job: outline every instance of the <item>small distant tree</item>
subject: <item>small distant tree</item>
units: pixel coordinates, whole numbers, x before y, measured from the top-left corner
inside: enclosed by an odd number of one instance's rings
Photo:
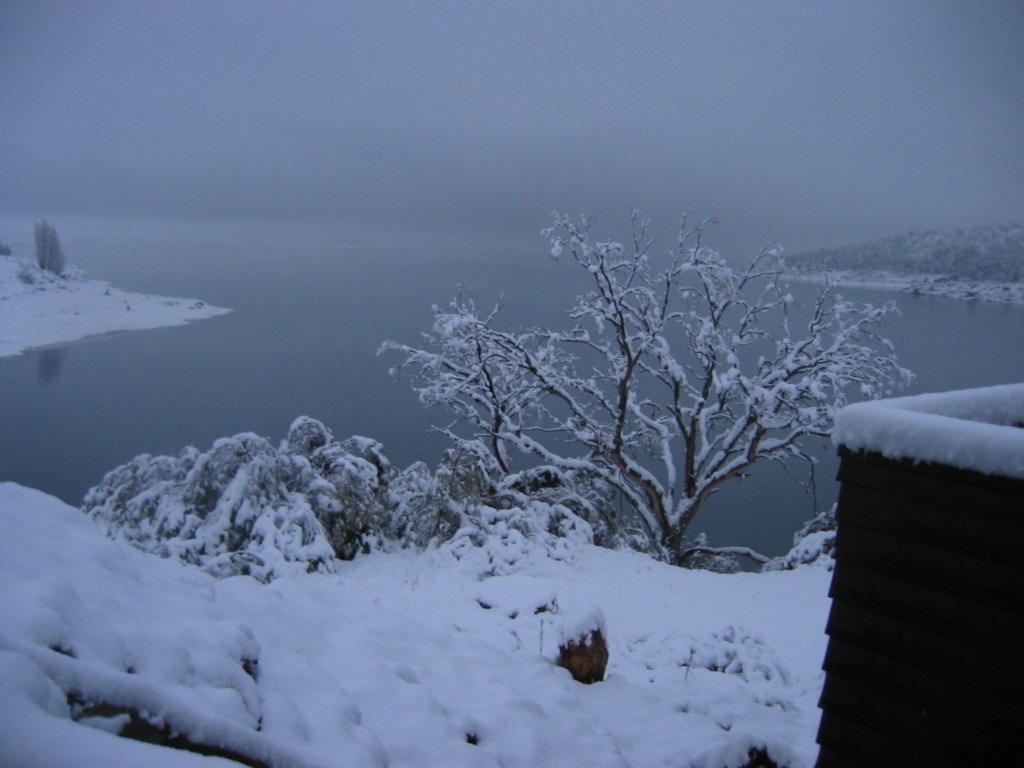
[[[805,322],[796,323],[791,299],[782,283],[782,264],[778,248],[765,249],[747,268],[736,270],[700,242],[703,226],[681,228],[678,245],[661,268],[648,256],[647,222],[634,213],[634,236],[630,245],[592,240],[588,219],[578,223],[558,214],[548,235],[555,258],[566,252],[589,277],[592,286],[567,313],[575,326],[561,332],[545,329],[512,334],[495,329],[496,312],[480,315],[471,302],[456,301],[446,308],[435,307],[434,327],[421,348],[388,342],[384,347],[405,356],[398,369],[412,369],[422,403],[449,408],[493,458],[498,471],[512,474],[514,454],[527,454],[560,472],[582,474],[613,489],[643,527],[655,553],[683,565],[693,553],[708,554],[708,547],[687,547],[686,530],[715,491],[762,461],[812,460],[802,447],[803,437],[829,435],[835,410],[846,404],[850,388],[873,398],[909,381],[910,373],[898,365],[890,343],[876,334],[878,325],[894,306],[880,308],[843,301],[828,287],[818,295]],[[455,423],[446,430],[458,439]]]
[[[40,268],[58,275],[62,275],[65,264],[65,256],[55,227],[44,219],[36,223],[34,232],[35,238],[35,248],[37,262]]]

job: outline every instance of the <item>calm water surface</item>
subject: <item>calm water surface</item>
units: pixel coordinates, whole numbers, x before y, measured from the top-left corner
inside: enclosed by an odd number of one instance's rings
[[[380,439],[396,466],[421,459],[435,465],[447,442],[429,428],[446,420],[447,413],[422,408],[406,382],[394,382],[387,373],[398,357],[375,355],[385,338],[414,343],[430,324],[432,303],[445,303],[460,289],[486,307],[505,295],[504,328],[539,325],[564,326],[564,311],[582,286],[569,263],[555,263],[541,254],[490,254],[482,256],[424,251],[341,255],[315,249],[260,254],[215,246],[200,249],[149,245],[144,248],[113,247],[77,249],[75,262],[92,276],[141,292],[196,298],[234,309],[231,314],[187,326],[116,335],[0,360],[0,478],[39,488],[74,504],[112,468],[141,453],[176,453],[187,444],[206,448],[218,437],[249,431],[280,441],[294,417],[307,414],[326,423],[339,438],[358,433]],[[911,393],[1024,381],[1024,308],[921,297],[879,291],[844,289],[844,297],[878,304],[895,298],[903,314],[889,322],[884,332],[895,344],[902,363],[918,374]],[[813,447],[819,457],[817,503],[777,467],[766,467],[714,497],[695,524],[717,544],[746,544],[773,555],[787,550],[795,527],[834,500],[836,463],[831,445],[822,441]],[[794,285],[796,298],[810,300],[814,287]]]

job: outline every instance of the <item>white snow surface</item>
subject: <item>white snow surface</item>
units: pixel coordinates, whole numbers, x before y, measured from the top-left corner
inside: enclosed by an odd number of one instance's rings
[[[1024,410],[1024,383],[857,403],[841,409],[836,415],[833,442],[851,449],[878,452],[888,458],[931,462],[993,475],[1024,479]]]
[[[11,257],[0,257],[0,357],[20,354],[29,349],[119,332],[177,325],[226,313],[228,309],[211,306],[199,300],[147,295],[114,288],[105,282],[88,279],[79,271],[68,269],[62,277],[46,272],[31,263]]]
[[[817,565],[761,574],[718,574],[673,568],[636,553],[583,546],[571,563],[539,557],[528,571],[480,580],[477,569],[444,551],[376,553],[340,565],[337,573],[286,576],[266,585],[244,576],[217,579],[196,567],[160,558],[107,538],[82,512],[40,492],[5,482],[0,487],[0,760],[8,766],[228,766],[236,763],[117,737],[129,709],[196,742],[228,749],[273,766],[738,766],[753,747],[764,747],[779,764],[810,767],[815,762],[830,572]],[[582,686],[553,663],[566,624],[602,625],[611,653],[606,681]],[[83,712],[81,702],[112,705],[113,710]]]

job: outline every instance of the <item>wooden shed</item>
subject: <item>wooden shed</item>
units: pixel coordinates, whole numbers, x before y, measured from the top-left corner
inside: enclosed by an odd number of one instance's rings
[[[1024,428],[1024,384],[864,403],[844,409],[837,418],[841,485],[825,672],[818,737],[820,768],[898,766],[976,766],[1018,762],[1024,752],[1024,689]]]

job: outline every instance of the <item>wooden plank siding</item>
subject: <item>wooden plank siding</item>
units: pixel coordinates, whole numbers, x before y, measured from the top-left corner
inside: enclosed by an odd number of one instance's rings
[[[853,453],[841,447],[836,565],[830,592],[833,602],[827,628],[829,643],[823,667],[826,675],[821,701],[818,768],[993,765],[1021,752],[1019,728],[1024,724],[1024,524],[1024,480],[990,476],[938,465],[889,460],[875,453]]]

